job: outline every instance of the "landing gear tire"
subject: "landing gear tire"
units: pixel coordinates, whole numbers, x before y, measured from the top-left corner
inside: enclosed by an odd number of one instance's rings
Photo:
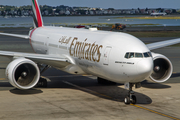
[[[131,104],[129,103],[134,104],[136,104],[137,100],[136,101],[136,96],[132,94],[134,94],[133,90],[132,92],[132,87],[135,85],[133,83],[129,83],[129,89],[128,96],[125,97],[124,102],[126,105]]]
[[[132,104],[136,104],[136,96],[134,95],[132,95],[131,98],[128,96],[127,95],[124,99],[124,103],[127,105],[131,103]]]
[[[39,82],[37,83],[36,87],[45,88],[47,87],[47,80],[44,78],[40,78]]]
[[[130,105],[130,97],[128,96],[127,95],[124,99],[124,103],[128,105],[129,103]]]

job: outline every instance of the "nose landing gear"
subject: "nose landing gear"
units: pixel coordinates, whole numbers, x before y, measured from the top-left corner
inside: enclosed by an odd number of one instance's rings
[[[135,83],[137,84],[131,83],[125,83],[125,88],[128,89],[129,89],[128,95],[124,98],[124,103],[127,104],[131,104],[129,103],[134,104],[136,104],[137,100],[136,101],[136,97],[134,94],[133,96],[134,92],[133,90],[132,92],[132,88],[135,84],[137,89],[138,88],[140,87],[140,83]]]
[[[124,102],[126,104],[128,104],[133,103],[131,104],[136,104],[136,96],[134,95],[131,94],[133,93],[129,94],[129,95],[125,97]],[[132,92],[133,92],[133,91],[132,90]]]

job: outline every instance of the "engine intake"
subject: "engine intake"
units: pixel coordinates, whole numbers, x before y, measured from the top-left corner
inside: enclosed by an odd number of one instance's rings
[[[160,83],[163,82],[167,81],[171,76],[172,74],[173,69],[171,61],[166,57],[164,55],[152,53],[153,58],[154,62],[154,66],[153,71],[151,75],[148,79],[149,80]]]
[[[39,68],[38,68],[37,64],[32,61],[28,59],[23,58],[20,58],[16,59],[10,63],[8,65],[6,69],[6,75],[11,85],[12,85],[17,88],[22,89],[28,89],[32,88],[38,83],[40,76]]]

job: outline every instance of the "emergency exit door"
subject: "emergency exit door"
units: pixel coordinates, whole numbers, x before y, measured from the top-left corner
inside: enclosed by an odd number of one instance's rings
[[[109,57],[112,47],[111,46],[107,46],[105,49],[103,56],[103,65],[108,65],[109,63]]]

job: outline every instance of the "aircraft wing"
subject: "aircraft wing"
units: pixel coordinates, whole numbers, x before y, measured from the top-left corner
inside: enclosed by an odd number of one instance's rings
[[[16,52],[0,51],[0,56],[2,56],[10,58],[19,58],[23,57],[31,60],[38,63],[49,65],[53,67],[60,67],[58,68],[64,67],[72,63],[69,62],[69,59],[64,56],[55,56],[43,54],[27,53]]]
[[[167,40],[166,41],[158,42],[147,44],[147,47],[151,50],[152,50],[164,47],[172,45],[179,43],[180,43],[180,38],[177,39]]]
[[[15,34],[3,33],[0,32],[0,35],[3,35],[15,37],[27,39],[29,39],[29,36],[27,35],[23,35]]]

